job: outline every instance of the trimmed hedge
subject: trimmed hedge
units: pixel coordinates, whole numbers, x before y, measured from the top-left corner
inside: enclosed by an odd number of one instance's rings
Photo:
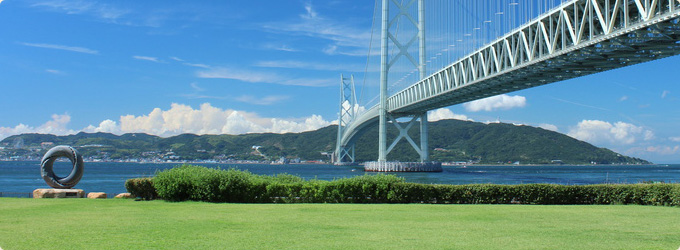
[[[627,204],[673,206],[680,206],[680,184],[607,184],[574,186],[547,184],[500,185],[492,184],[444,185],[408,183],[403,179],[392,175],[367,175],[330,181],[314,180],[306,181],[299,177],[290,175],[264,176],[233,169],[225,170],[186,165],[159,172],[153,179],[145,178],[128,180],[125,185],[129,192],[138,197],[146,199],[159,198],[170,201],[183,201],[187,200],[217,202],[258,203],[420,203],[443,204],[540,204],[544,205],[559,204]]]
[[[445,204],[530,204],[553,205],[622,204],[680,206],[680,184],[608,184],[568,186],[564,185],[546,184],[501,185],[489,184],[451,185],[431,185],[411,183],[401,183],[394,185],[389,194],[388,200],[393,203],[422,203]]]
[[[274,176],[267,176],[255,175],[249,172],[232,169],[225,170],[186,165],[159,172],[154,178],[153,183],[158,195],[162,199],[170,201],[183,201],[187,200],[217,202],[260,203],[285,202],[346,203],[389,202],[386,198],[391,184],[404,182],[403,178],[387,175],[363,176],[332,181],[324,181],[316,180],[306,181],[299,177],[285,174]]]

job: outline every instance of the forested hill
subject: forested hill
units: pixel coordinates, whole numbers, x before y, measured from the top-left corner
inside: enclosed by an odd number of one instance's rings
[[[335,146],[337,126],[330,126],[314,131],[299,133],[275,134],[270,133],[237,135],[199,135],[186,134],[165,138],[144,134],[125,134],[120,136],[104,133],[80,133],[75,135],[61,136],[38,134],[26,134],[8,137],[0,142],[0,157],[22,154],[33,154],[38,157],[44,154],[46,149],[50,144],[76,146],[84,156],[99,159],[147,159],[156,157],[186,160],[230,159],[276,160],[282,156],[307,160],[329,160],[321,152],[332,152]],[[598,148],[592,145],[555,132],[533,127],[499,123],[488,124],[456,120],[444,120],[430,123],[430,144],[432,160],[448,162],[459,161],[473,161],[483,163],[498,163],[519,162],[523,164],[545,164],[558,160],[566,164],[648,164],[645,160],[624,156],[604,148]],[[377,159],[377,128],[374,127],[359,139],[356,150],[357,161],[371,161]],[[404,139],[388,156],[388,160],[416,161],[419,157]],[[388,138],[395,138],[398,133],[391,125],[388,129]],[[417,126],[413,126],[411,133],[414,140],[418,142]],[[255,151],[252,146],[261,146]]]

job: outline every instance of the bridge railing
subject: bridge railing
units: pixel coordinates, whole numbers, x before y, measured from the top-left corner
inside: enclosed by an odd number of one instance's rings
[[[626,49],[626,47],[656,39],[665,39],[663,32],[645,32],[644,37],[632,36],[625,41],[611,39],[679,16],[680,0],[574,0],[556,8],[484,47],[414,84],[400,91],[388,98],[388,111],[394,113],[412,113],[451,105],[498,94],[540,85],[627,65],[625,60],[613,61],[589,73],[587,69],[571,68],[569,60],[545,61],[590,46],[600,46],[594,50],[610,51]],[[499,76],[539,62],[552,67],[567,66],[559,70],[563,73],[551,79],[540,79],[529,77],[507,88],[503,87],[481,94],[477,92],[465,97],[454,100],[437,100],[437,96],[482,82],[496,78],[492,84],[500,84],[503,79]],[[590,58],[586,53],[595,54],[602,51],[585,51],[580,52],[581,59]],[[631,64],[643,61],[631,60]],[[609,44],[602,42],[612,40]],[[638,49],[631,46],[630,50]],[[512,80],[517,81],[517,75]],[[612,65],[618,63],[622,65]]]

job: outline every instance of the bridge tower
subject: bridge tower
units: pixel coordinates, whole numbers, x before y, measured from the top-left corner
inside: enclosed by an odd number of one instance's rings
[[[388,109],[388,78],[390,69],[398,59],[407,59],[418,69],[420,79],[424,79],[426,75],[425,25],[425,9],[424,0],[413,0],[400,3],[394,0],[382,0],[381,51],[379,119],[379,156],[377,162],[367,162],[364,168],[368,171],[441,171],[441,164],[429,162],[427,111],[414,114],[392,114]],[[386,157],[401,139],[406,139],[420,156],[420,163],[410,163],[388,162]],[[391,30],[400,17],[406,18],[418,31],[404,44],[400,43]],[[389,122],[399,130],[399,134],[388,148],[387,143],[387,128]],[[419,120],[420,127],[420,145],[417,145],[407,132]],[[410,54],[409,49],[417,40],[418,44],[418,61]],[[397,118],[411,117],[410,121],[404,128],[397,122]],[[390,57],[389,55],[390,43],[399,53]],[[395,6],[399,12],[391,18],[390,13],[391,6]],[[410,8],[417,8],[417,18],[412,17]]]
[[[355,163],[355,143],[343,147],[340,143],[347,127],[356,117],[357,101],[354,81],[354,77],[352,74],[349,79],[341,75],[340,81],[341,85],[340,100],[340,110],[338,122],[338,128],[337,141],[335,153],[332,157],[332,161],[337,165],[350,165]],[[345,161],[346,159],[350,161]]]

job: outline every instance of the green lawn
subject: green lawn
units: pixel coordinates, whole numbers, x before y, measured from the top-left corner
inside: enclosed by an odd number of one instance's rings
[[[230,248],[247,249],[442,249],[676,249],[680,246],[680,208],[643,206],[536,206],[514,205],[403,205],[305,204],[219,204],[192,202],[174,203],[158,201],[67,199],[44,199],[0,198],[0,248],[5,250],[20,249],[216,249]]]

